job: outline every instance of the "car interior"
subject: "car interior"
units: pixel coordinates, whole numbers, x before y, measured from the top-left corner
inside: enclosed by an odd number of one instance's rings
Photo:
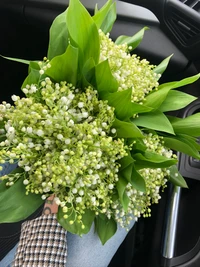
[[[140,218],[114,256],[109,267],[116,267],[120,266],[127,267],[200,267],[200,214],[199,210],[200,200],[200,161],[180,153],[178,155],[180,172],[187,182],[189,189],[183,189],[169,184],[166,190],[162,193],[162,197],[158,205],[152,205],[152,214],[150,218]],[[140,45],[133,52],[155,65],[159,64],[163,59],[173,54],[167,69],[161,78],[160,82],[168,82],[182,79],[200,72],[200,0],[126,0],[117,2],[117,20],[110,35],[114,41],[121,34],[132,36],[146,25],[148,28]],[[48,44],[49,30],[51,23],[56,16],[65,10],[68,5],[69,0],[0,0],[0,56],[34,60],[39,60],[46,56]],[[0,73],[1,89],[0,100],[12,103],[11,96],[15,94],[23,97],[21,86],[27,74],[27,66],[23,64],[0,57]],[[183,109],[172,114],[182,118],[200,111],[200,99],[198,99]],[[193,84],[180,88],[183,92],[192,94],[198,98],[200,94],[200,80]],[[96,2],[100,8],[107,0],[82,0],[82,2],[92,15]],[[10,226],[17,234],[20,228],[20,223]],[[10,235],[8,226],[5,234]],[[0,240],[2,235],[0,230]]]

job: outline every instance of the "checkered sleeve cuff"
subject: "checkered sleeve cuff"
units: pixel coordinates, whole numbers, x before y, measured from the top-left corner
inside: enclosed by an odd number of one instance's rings
[[[44,215],[33,220],[27,221],[22,224],[20,240],[18,247],[12,267],[62,267],[66,266],[67,256],[67,246],[66,237],[67,233],[65,229],[58,223],[56,218],[56,214],[51,214],[47,215]]]

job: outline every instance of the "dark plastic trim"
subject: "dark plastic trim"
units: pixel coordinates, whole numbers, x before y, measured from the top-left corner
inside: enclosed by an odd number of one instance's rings
[[[125,0],[123,1],[142,6],[152,11],[160,21],[161,28],[169,35],[169,37],[190,60],[195,60],[200,58],[200,52],[199,48],[200,44],[200,35],[198,35],[188,43],[184,43],[176,29],[173,26],[170,21],[171,13],[172,13],[172,9],[180,13],[182,18],[186,21],[188,21],[194,26],[200,29],[200,17],[199,13],[183,3],[177,0]]]
[[[175,38],[181,45],[183,50],[185,51],[192,57],[200,58],[199,44],[200,46],[200,35],[198,34],[193,38],[187,42],[184,42],[181,37],[177,30],[175,29],[174,28],[170,21],[171,15],[173,11],[178,13],[180,18],[180,23],[184,23],[185,20],[188,23],[192,26],[198,28],[196,29],[200,29],[200,14],[191,8],[184,4],[176,0],[167,0],[166,4],[165,5],[165,15],[164,19],[167,26],[171,33]]]
[[[182,72],[188,65],[188,60],[183,53],[179,50],[162,30],[160,27],[160,23],[152,13],[146,9],[139,6],[134,5],[119,1],[117,1],[117,14],[118,12],[117,20],[115,24],[111,33],[111,37],[115,40],[120,34],[133,35],[138,31],[145,26],[149,26],[150,30],[145,32],[144,41],[140,45],[138,49],[134,52],[143,57],[149,58],[147,59],[154,64],[159,64],[164,58],[170,56],[168,55],[174,54],[171,60],[170,65],[170,75],[178,72]],[[27,4],[25,8],[25,12],[26,20],[32,25],[37,26],[40,30],[42,29],[46,31],[50,26],[55,16],[65,10],[67,6],[68,0],[42,0],[44,1],[36,0],[27,0]],[[94,7],[96,0],[83,0],[82,2],[92,14]],[[106,0],[97,0],[100,7]]]
[[[195,267],[199,266],[200,254],[200,238],[199,238],[196,244],[193,249],[192,249],[188,252],[180,256],[169,259],[162,257],[161,264],[162,267],[176,267],[174,266],[181,267]],[[195,255],[197,259],[198,257],[198,261],[194,261]],[[197,265],[191,265],[191,262],[193,262],[193,264],[199,264]]]
[[[13,0],[0,0],[0,13],[1,15],[1,11],[4,10],[4,12],[10,10],[8,11],[12,11],[12,13],[14,13],[20,16],[24,15],[23,14],[25,5],[27,0],[17,0],[19,1]]]

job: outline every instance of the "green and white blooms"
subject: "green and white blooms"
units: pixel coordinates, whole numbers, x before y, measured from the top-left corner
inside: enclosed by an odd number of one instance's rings
[[[150,216],[152,203],[158,203],[161,190],[165,188],[168,180],[179,186],[187,186],[176,167],[177,159],[172,150],[177,150],[199,159],[199,146],[196,142],[196,137],[200,135],[199,121],[200,115],[196,114],[184,119],[180,119],[165,115],[164,112],[180,109],[194,101],[195,97],[174,89],[198,80],[198,75],[180,81],[159,85],[159,79],[166,68],[170,57],[166,59],[158,66],[152,66],[146,59],[142,60],[132,52],[142,39],[145,28],[132,37],[121,36],[114,42],[108,37],[116,17],[115,3],[110,0],[99,10],[95,7],[95,13],[92,17],[78,0],[71,0],[68,9],[54,20],[50,30],[50,39],[47,57],[40,61],[16,60],[29,65],[29,73],[22,86],[25,97],[12,96],[14,105],[4,102],[0,105],[0,163],[18,163],[18,168],[10,174],[1,177],[0,192],[0,222],[15,222],[26,218],[42,204],[48,196],[55,193],[55,200],[59,207],[57,218],[61,225],[70,232],[81,235],[87,233],[94,222],[99,236],[103,244],[116,232],[117,224],[127,228],[133,217]]]

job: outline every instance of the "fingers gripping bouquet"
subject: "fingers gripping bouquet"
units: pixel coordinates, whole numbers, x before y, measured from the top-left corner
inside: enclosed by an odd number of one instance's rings
[[[99,10],[95,7],[95,13],[92,17],[78,0],[71,0],[68,9],[54,20],[50,30],[50,39],[47,57],[40,61],[16,60],[29,65],[29,73],[22,86],[25,97],[12,96],[14,106],[4,102],[0,105],[1,142],[0,147],[0,163],[17,163],[18,168],[8,175],[1,177],[0,192],[0,222],[15,222],[26,218],[35,210],[52,194],[56,196],[55,200],[59,207],[57,218],[61,225],[70,232],[81,235],[87,233],[94,222],[99,236],[103,244],[115,233],[118,224],[122,227],[127,227],[134,216],[135,220],[141,216],[147,217],[151,214],[150,205],[159,202],[161,190],[165,188],[168,180],[179,186],[187,186],[176,167],[177,159],[171,149],[186,153],[196,158],[200,158],[195,137],[200,135],[200,129],[197,124],[200,120],[200,113],[184,119],[169,117],[164,112],[183,108],[196,98],[174,89],[195,81],[199,78],[199,74],[181,81],[159,85],[159,78],[167,66],[170,57],[166,59],[157,67],[131,53],[142,39],[146,27],[132,37],[120,36],[114,43],[108,36],[116,17],[115,3],[109,1]],[[181,99],[177,104],[176,98]]]

